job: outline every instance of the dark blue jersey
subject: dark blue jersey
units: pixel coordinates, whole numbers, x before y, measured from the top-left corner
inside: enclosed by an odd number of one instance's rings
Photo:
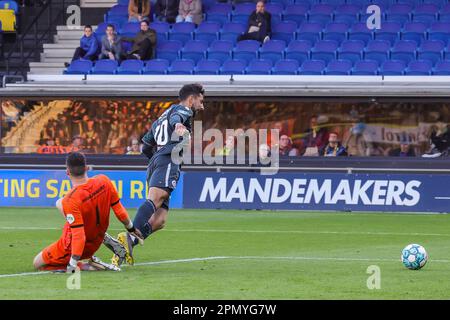
[[[194,115],[193,111],[189,108],[178,104],[174,104],[168,109],[153,123],[151,128],[142,139],[143,143],[149,146],[155,146],[156,148],[154,155],[170,154],[175,147],[181,142],[183,141],[183,137],[178,137],[174,132],[176,123],[182,123],[187,129],[190,134],[192,131],[192,119]]]

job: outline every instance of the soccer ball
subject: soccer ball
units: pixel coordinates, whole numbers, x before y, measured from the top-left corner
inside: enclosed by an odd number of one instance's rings
[[[405,267],[412,270],[417,270],[422,268],[426,263],[428,259],[427,253],[424,247],[418,244],[410,244],[402,250],[401,259],[402,262]]]

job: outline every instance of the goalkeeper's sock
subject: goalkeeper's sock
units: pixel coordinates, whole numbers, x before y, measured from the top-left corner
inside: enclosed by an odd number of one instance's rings
[[[154,204],[151,200],[146,200],[139,208],[133,222],[134,227],[140,230],[145,240],[152,232],[152,228],[149,222],[150,219],[154,212],[157,210]],[[132,241],[133,239],[133,243],[137,244],[137,239],[133,236]]]

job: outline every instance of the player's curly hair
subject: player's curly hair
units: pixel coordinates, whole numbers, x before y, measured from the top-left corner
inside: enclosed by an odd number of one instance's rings
[[[71,152],[67,155],[66,160],[66,165],[69,172],[73,177],[78,177],[83,176],[86,172],[86,158],[84,154],[79,152]]]
[[[189,84],[185,85],[180,89],[179,94],[179,99],[182,101],[186,100],[188,97],[192,95],[197,96],[201,94],[204,95],[205,91],[202,85],[197,83],[193,83],[195,84]]]

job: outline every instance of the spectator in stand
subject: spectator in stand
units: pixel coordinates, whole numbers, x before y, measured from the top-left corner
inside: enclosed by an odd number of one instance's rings
[[[77,135],[73,137],[71,146],[68,147],[68,152],[75,152],[82,151],[84,148],[84,143],[83,138],[79,135]]]
[[[247,40],[256,40],[261,42],[265,42],[270,40],[271,30],[271,14],[265,10],[265,5],[264,1],[259,0],[256,4],[256,10],[251,13],[248,20],[248,27],[247,32],[243,34],[238,37],[238,41]]]
[[[170,23],[174,23],[178,14],[179,8],[179,1],[183,1],[181,0],[156,0],[155,6],[156,20]]]
[[[436,126],[432,127],[432,131],[430,137],[431,150],[428,152],[422,155],[422,157],[429,158],[435,158],[443,156],[448,156],[450,151],[450,125],[445,122],[440,118]]]
[[[319,156],[319,150],[323,148],[328,142],[328,132],[326,128],[319,126],[329,120],[326,117],[320,116],[321,117],[313,116],[310,119],[310,128],[308,128],[305,134],[305,137],[303,141],[303,145],[305,148],[304,156]]]
[[[150,1],[146,0],[129,0],[128,10],[129,18],[129,22],[140,22],[144,20],[148,20],[150,15]]]
[[[394,157],[415,157],[416,155],[414,149],[412,148],[410,143],[406,142],[402,142],[399,147],[399,148],[394,149],[389,151],[389,156]]]
[[[98,55],[100,50],[99,49],[99,45],[96,38],[90,25],[86,25],[84,28],[84,34],[80,41],[80,46],[76,49],[72,59],[72,61],[80,59],[84,59],[93,61],[97,60]],[[68,65],[66,62],[66,68]]]
[[[299,150],[293,147],[292,141],[290,137],[286,135],[281,135],[279,143],[279,152],[280,156],[299,156]]]
[[[131,146],[127,147],[127,151],[128,150],[126,154],[129,155],[140,155],[141,153],[139,141],[136,139],[132,139],[131,144]]]
[[[220,149],[217,151],[217,155],[222,156],[230,156],[234,155],[235,139],[235,137],[231,135],[229,136],[227,136],[224,147]]]
[[[140,21],[140,26],[141,30],[138,32],[134,38],[128,37],[122,37],[122,40],[133,43],[131,50],[127,54],[126,58],[128,59],[149,60],[153,58],[156,45],[156,34],[155,30],[149,28],[149,24],[146,20]]]
[[[203,13],[202,12],[202,1],[200,0],[180,0],[179,3],[179,7],[178,16],[176,17],[176,21],[177,23],[182,22],[192,22],[198,25],[202,22]]]
[[[100,54],[99,59],[106,59],[115,60],[120,62],[123,52],[122,53],[121,37],[116,34],[114,25],[109,24],[106,29],[106,35],[102,37],[102,45]]]
[[[332,131],[329,135],[328,144],[321,150],[320,154],[321,156],[330,157],[343,156],[347,156],[347,152],[345,147],[340,143],[338,138],[338,134]]]

